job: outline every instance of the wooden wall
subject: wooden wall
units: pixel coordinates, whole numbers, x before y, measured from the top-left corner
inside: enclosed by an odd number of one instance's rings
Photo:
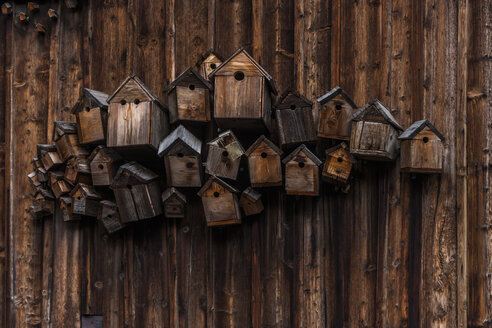
[[[492,327],[492,194],[491,190],[492,116],[491,106],[492,6],[491,0],[394,0],[390,1],[300,0],[170,0],[148,1],[126,0],[85,1],[75,10],[67,9],[63,1],[44,1],[31,21],[45,24],[48,33],[39,36],[31,25],[21,23],[16,17],[0,15],[0,165],[1,201],[0,272],[0,319],[5,327],[80,327],[80,314],[103,314],[106,327]],[[65,223],[59,215],[34,222],[25,211],[32,200],[27,178],[36,144],[51,141],[53,120],[71,119],[69,111],[84,86],[110,93],[132,71],[161,97],[167,83],[211,47],[226,57],[242,44],[274,77],[280,90],[292,85],[313,100],[338,84],[345,89],[359,106],[377,96],[405,128],[418,119],[429,118],[446,137],[443,176],[413,177],[399,172],[399,164],[364,163],[363,173],[346,196],[323,185],[322,197],[312,199],[289,197],[277,191],[264,194],[265,211],[259,218],[245,219],[241,226],[207,230],[199,197],[192,197],[186,220],[153,219],[111,236],[93,220]],[[57,9],[59,21],[48,20],[47,8]],[[24,2],[16,2],[13,12],[26,11]]]

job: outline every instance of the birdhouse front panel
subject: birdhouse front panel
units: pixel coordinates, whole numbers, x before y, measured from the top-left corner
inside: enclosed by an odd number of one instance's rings
[[[358,157],[372,160],[391,161],[395,159],[398,154],[399,148],[398,131],[389,124],[379,122],[367,121],[357,121],[352,123],[352,133],[350,143],[350,152]]]
[[[324,138],[328,138],[342,140],[350,140],[351,124],[351,117],[354,111],[355,107],[350,103],[339,93],[337,96],[323,104],[319,110],[318,131],[318,136]]]
[[[305,143],[314,143],[316,140],[315,126],[311,107],[299,108],[295,107],[292,109],[284,109],[276,111],[276,119],[279,143],[282,149],[290,148]]]
[[[250,180],[252,187],[281,186],[283,181],[280,155],[270,147],[267,143],[263,141],[248,155],[248,161]]]
[[[181,199],[174,195],[171,195],[164,203],[164,213],[167,218],[184,218],[185,216],[185,205]]]
[[[110,201],[105,200],[100,202],[100,210],[98,215],[98,219],[104,226],[108,233],[113,233],[124,228],[125,224],[121,220],[119,214],[118,209],[116,204]]]
[[[136,205],[137,214],[140,220],[145,219],[151,218],[162,214],[163,212],[161,198],[161,193],[158,181],[154,181],[147,184],[140,184],[131,186],[130,190],[132,194],[133,200]]]
[[[72,157],[67,163],[65,171],[65,180],[69,182],[70,184],[75,185],[79,183],[83,183],[88,185],[92,185],[92,178],[90,170],[90,163],[86,157]]]
[[[52,151],[48,152],[44,152],[44,153],[41,157],[41,161],[43,165],[46,170],[50,170],[55,169],[63,165],[63,161],[57,151]]]
[[[350,155],[347,150],[341,148],[329,154],[327,150],[326,159],[323,169],[322,174],[323,179],[328,182],[337,183],[347,183],[349,177],[352,169],[352,165]]]
[[[441,139],[430,129],[426,127],[411,139],[401,140],[401,170],[403,171],[419,173],[436,173],[441,172],[442,168],[443,145]]]
[[[205,210],[205,214],[208,226],[214,226],[232,224],[239,224],[241,221],[238,202],[236,195],[225,191],[219,186],[217,186],[210,189],[214,191],[206,191],[202,197],[203,206]]]
[[[78,134],[79,140],[81,144],[104,143],[105,139],[106,132],[107,118],[107,110],[102,110],[98,107],[93,108],[85,107],[85,108],[76,113],[76,117],[78,130]]]
[[[198,66],[199,72],[205,79],[208,79],[208,77],[213,70],[214,70],[222,64],[222,59],[218,56],[212,52],[211,52],[207,55],[205,55],[206,58],[202,61],[200,62]]]
[[[201,164],[200,159],[196,156],[179,156],[179,154],[175,156],[171,155],[164,157],[166,169],[167,184],[170,186],[179,187],[201,187],[202,183]]]
[[[88,156],[89,154],[87,150],[82,146],[80,144],[77,134],[65,134],[55,141],[58,152],[63,160],[63,161],[67,161],[69,159],[74,156]]]
[[[190,83],[188,86],[177,86],[168,95],[169,109],[176,109],[170,111],[171,115],[171,124],[180,121],[205,122],[210,122],[210,92],[207,88],[199,87],[195,84]]]
[[[285,189],[287,194],[292,195],[296,195],[317,196],[319,193],[319,170],[318,165],[311,160],[304,151],[300,151],[294,158],[285,165]]]

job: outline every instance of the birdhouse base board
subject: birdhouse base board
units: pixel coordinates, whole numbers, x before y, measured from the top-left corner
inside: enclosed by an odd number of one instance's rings
[[[408,173],[412,173],[431,174],[438,174],[442,173],[442,168],[416,168],[406,167],[402,167],[401,170],[403,172]]]
[[[241,224],[241,220],[231,219],[233,220],[219,221],[207,222],[207,226],[210,227],[223,226],[228,225],[232,225]]]

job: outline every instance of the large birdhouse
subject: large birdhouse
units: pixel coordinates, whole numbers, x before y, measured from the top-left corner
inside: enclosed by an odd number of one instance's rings
[[[399,138],[401,141],[401,171],[420,173],[440,173],[442,170],[443,146],[444,136],[427,120],[420,120],[412,124],[408,129],[403,132]]]
[[[90,170],[90,163],[87,157],[81,157],[75,156],[77,157],[73,157],[67,162],[65,172],[65,180],[69,182],[70,184],[75,185],[79,183],[82,183],[90,185],[92,184],[92,178]]]
[[[317,134],[319,137],[342,140],[350,140],[351,124],[351,118],[357,108],[357,107],[350,97],[340,87],[336,87],[324,95],[317,99],[317,101],[320,105],[319,113],[318,128]]]
[[[90,166],[90,170],[92,177],[92,182],[94,186],[110,186],[116,173],[119,167],[123,163],[123,158],[113,149],[102,146],[97,146],[94,150],[89,158]]]
[[[350,144],[350,152],[360,158],[379,161],[392,161],[397,157],[399,150],[399,144],[398,135],[403,129],[391,114],[389,110],[378,100],[374,99],[357,112],[352,117],[352,126]]]
[[[55,198],[53,194],[48,190],[43,188],[39,188],[36,194],[35,193],[33,204],[29,208],[30,213],[33,218],[40,218],[46,216],[52,215],[54,213],[55,203]]]
[[[330,148],[325,151],[326,158],[322,172],[322,178],[327,182],[337,185],[345,186],[348,182],[352,168],[353,162],[352,158],[350,154],[347,144],[343,142]]]
[[[159,176],[150,170],[135,162],[130,162],[120,166],[113,180],[111,187],[114,192],[120,215],[122,222],[129,222],[141,220],[154,217],[163,214],[160,188],[159,183]]]
[[[222,57],[218,55],[218,54],[211,50],[210,49],[207,53],[202,56],[202,59],[197,62],[196,67],[198,67],[198,70],[202,77],[206,79],[208,79],[208,77],[211,73],[214,70],[219,66],[221,65],[223,61]]]
[[[74,106],[71,111],[76,117],[78,132],[79,142],[84,145],[86,144],[105,143],[108,113],[108,105],[107,101],[108,95],[102,92],[86,88],[84,88],[81,96]]]
[[[211,176],[198,193],[198,194],[202,199],[206,220],[208,226],[215,226],[235,224],[241,224],[241,217],[238,199],[237,196],[238,190],[237,190],[217,177]]]
[[[261,194],[250,187],[249,187],[243,191],[240,198],[240,204],[243,209],[245,215],[248,216],[255,215],[261,213],[264,209],[264,207],[261,198]]]
[[[81,215],[72,213],[72,198],[70,197],[61,197],[60,200],[59,205],[61,214],[64,221],[74,221],[82,219]]]
[[[107,100],[109,104],[108,110],[109,112],[107,136],[107,147],[116,147],[127,150],[130,155],[141,157],[142,154],[151,156],[156,152],[160,142],[169,132],[169,123],[167,109],[159,100],[142,82],[138,77],[133,74],[126,79]]]
[[[319,196],[319,166],[322,162],[303,144],[297,148],[284,159],[283,162],[285,166],[285,189],[287,194],[292,195]]]
[[[82,183],[78,183],[71,192],[70,195],[72,198],[72,213],[75,214],[96,217],[98,216],[99,208],[99,203],[102,199],[101,195],[93,188],[95,187]]]
[[[186,196],[173,187],[166,189],[162,194],[162,199],[164,210],[164,215],[168,218],[184,218],[186,211]]]
[[[174,80],[167,88],[170,120],[172,124],[177,122],[200,123],[206,123],[210,121],[211,117],[210,98],[210,94],[213,88],[212,85],[190,66]]]
[[[77,123],[73,122],[61,121],[54,121],[54,127],[53,138],[57,148],[59,154],[63,161],[67,161],[69,159],[74,156],[88,156],[89,154],[87,150],[82,146],[80,145],[77,132]]]
[[[282,94],[274,105],[278,136],[279,143],[282,149],[286,149],[298,146],[301,144],[308,144],[316,142],[316,130],[313,117],[312,108],[313,103],[294,89],[288,89],[282,93]]]
[[[44,168],[47,170],[57,169],[62,166],[64,163],[57,150],[56,145],[44,144],[38,144],[37,149],[38,159],[40,159],[42,163]]]
[[[72,188],[64,179],[64,172],[60,171],[50,171],[49,174],[49,184],[53,193],[57,199],[58,198],[59,198],[63,195],[69,194],[72,189]]]
[[[167,186],[180,187],[202,187],[201,149],[202,145],[201,141],[185,128],[181,125],[176,129],[162,141],[159,147],[158,155],[164,158],[167,181]]]
[[[263,135],[261,135],[245,153],[245,155],[248,159],[249,174],[252,187],[257,187],[282,186],[282,174],[281,159],[282,151],[274,144]]]
[[[214,117],[219,127],[223,128],[246,129],[260,129],[264,130],[270,128],[271,112],[271,94],[277,94],[273,79],[243,48],[240,48],[209,75],[214,81]]]
[[[241,157],[244,153],[244,150],[232,131],[227,131],[222,133],[215,139],[209,142],[209,150],[207,159],[205,172],[208,174],[235,180],[240,166]]]
[[[113,202],[106,200],[100,201],[100,208],[98,216],[98,220],[102,223],[109,234],[113,233],[124,228],[125,224],[122,221],[119,214],[117,205]]]

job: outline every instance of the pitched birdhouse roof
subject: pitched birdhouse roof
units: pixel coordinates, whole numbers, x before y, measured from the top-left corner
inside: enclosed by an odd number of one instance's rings
[[[98,200],[102,199],[101,195],[93,188],[95,187],[82,183],[78,183],[70,193],[70,197],[75,195],[80,191],[85,198],[89,199]]]
[[[114,149],[105,147],[105,146],[100,145],[94,149],[91,154],[89,158],[90,163],[94,160],[95,160],[103,162],[118,162],[123,160],[123,159],[120,154],[117,153]]]
[[[69,161],[68,159],[67,165],[72,166],[73,168],[76,172],[85,173],[90,173],[90,164],[89,160],[85,157],[74,156]]]
[[[125,96],[130,96],[134,98],[131,101],[138,99],[141,101],[153,101],[159,104],[163,109],[168,109],[158,98],[135,74],[131,74],[126,78],[107,100],[108,103],[116,103],[125,100]]]
[[[317,99],[317,103],[318,102],[322,105],[331,100],[337,96],[340,95],[346,100],[348,104],[355,109],[357,108],[356,104],[353,101],[348,95],[341,87],[337,86],[322,96]]]
[[[237,49],[234,53],[213,71],[210,73],[209,78],[213,78],[217,74],[230,63],[235,61],[242,62],[249,62],[255,68],[257,72],[265,78],[273,94],[278,94],[273,78],[266,72],[266,70],[262,67],[245,51],[243,47]]]
[[[107,108],[108,104],[107,100],[108,96],[106,93],[100,91],[84,88],[81,95],[76,103],[71,110],[71,113],[76,113],[82,110],[88,106],[92,108],[96,107],[103,108]]]
[[[196,67],[199,67],[203,62],[207,61],[211,61],[215,58],[221,62],[225,61],[224,60],[223,57],[217,54],[214,50],[210,49],[205,53],[201,57],[198,61],[197,60]]]
[[[165,202],[169,199],[174,196],[180,200],[183,204],[186,204],[186,196],[174,187],[170,187],[163,192],[162,197],[162,201]]]
[[[38,158],[42,157],[43,154],[47,152],[56,152],[57,150],[56,145],[48,144],[37,144],[36,146],[37,150],[37,154]]]
[[[41,195],[43,198],[48,199],[55,199],[55,197],[51,191],[47,189],[42,188],[38,188],[36,193],[36,197],[37,196]]]
[[[254,150],[260,146],[263,142],[270,148],[279,155],[281,156],[283,153],[277,146],[263,135],[262,135],[251,145],[245,153],[246,156],[250,156]]]
[[[232,193],[238,193],[239,191],[219,178],[215,176],[211,176],[203,186],[197,194],[198,196],[202,196],[203,193],[211,187],[212,183],[216,183],[218,184],[228,191]]]
[[[68,134],[77,134],[77,126],[76,122],[62,121],[55,121],[54,123],[53,138],[55,141],[62,137],[63,135]]]
[[[126,187],[129,185],[133,185],[146,184],[156,180],[160,177],[157,174],[136,162],[132,161],[123,165],[119,168],[111,186],[113,188],[117,188]]]
[[[206,80],[194,69],[190,66],[176,78],[173,82],[169,84],[166,90],[168,93],[178,85],[181,83],[186,84],[195,84],[200,85],[209,89],[210,90],[214,89],[213,88],[212,84],[210,83]]]
[[[216,138],[209,142],[208,141],[208,145],[226,149],[229,153],[232,160],[234,160],[240,157],[244,154],[244,150],[242,146],[232,131],[229,130],[222,133]]]
[[[168,154],[171,149],[178,145],[184,146],[191,151],[196,155],[200,155],[201,153],[202,142],[184,127],[185,126],[180,125],[170,134],[166,138],[162,140],[159,146],[158,155],[162,157]]]
[[[249,201],[254,202],[258,201],[261,197],[261,193],[260,193],[252,188],[253,187],[247,187],[242,193]]]
[[[403,131],[403,129],[390,112],[378,99],[374,99],[368,103],[362,108],[358,111],[352,115],[351,120],[355,121],[359,121],[364,120],[365,115],[369,115],[373,116],[378,115],[380,116],[396,129]]]
[[[311,107],[314,103],[308,99],[293,88],[288,88],[282,93],[275,103],[274,106],[276,108],[282,104],[287,100],[289,100],[293,98],[297,98],[296,104],[299,105],[296,107]]]
[[[444,136],[436,129],[434,125],[427,120],[420,120],[415,122],[409,127],[409,128],[402,133],[398,139],[403,140],[409,139],[413,139],[415,137],[426,127],[427,127],[442,141],[444,141]]]
[[[349,156],[350,161],[353,163],[355,163],[355,159],[349,152],[349,148],[345,142],[342,142],[332,147],[325,150],[325,152],[326,156],[334,154],[340,151],[340,150],[348,154]]]
[[[306,145],[303,144],[298,147],[286,157],[283,159],[283,163],[286,164],[292,160],[294,160],[297,155],[302,151],[309,159],[313,161],[315,165],[319,166],[322,163],[320,159],[310,151]]]

